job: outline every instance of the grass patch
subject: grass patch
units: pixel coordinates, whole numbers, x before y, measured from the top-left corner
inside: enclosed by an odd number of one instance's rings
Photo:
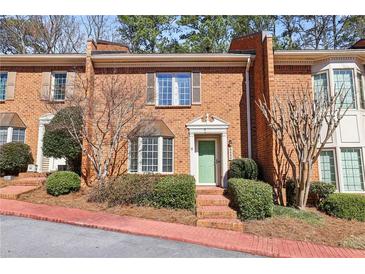
[[[361,235],[356,236],[352,235],[344,240],[342,244],[345,247],[359,249],[365,249],[365,234]]]
[[[287,207],[278,206],[274,206],[273,215],[273,217],[277,216],[281,217],[285,217],[299,219],[311,224],[317,225],[318,224],[323,224],[324,220],[322,217],[314,212],[305,211],[299,210],[293,208]]]

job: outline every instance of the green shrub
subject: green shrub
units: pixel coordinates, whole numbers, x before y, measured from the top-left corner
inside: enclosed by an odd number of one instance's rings
[[[330,195],[320,204],[319,208],[323,211],[330,215],[340,218],[352,220],[353,219],[360,221],[365,221],[365,196],[360,194],[340,193],[335,193]]]
[[[148,203],[151,198],[153,191],[154,185],[160,180],[161,176],[157,175],[153,175],[126,174],[117,177],[109,181],[103,189],[100,189],[98,185],[94,188],[89,198],[89,201],[94,202],[107,202],[109,206],[121,205],[136,204],[141,204]]]
[[[247,158],[238,158],[240,159],[235,159],[231,162],[229,171],[228,172],[228,177],[231,178],[240,178],[247,179],[256,180],[258,176],[258,168],[256,163],[254,160]]]
[[[52,174],[48,177],[46,181],[46,185],[47,193],[48,193],[54,196],[57,196],[77,191],[80,189],[80,178],[76,173],[69,171],[59,171]]]
[[[285,186],[286,192],[286,206],[291,207],[293,207],[295,204],[295,198],[296,194],[295,187],[295,183],[293,179],[288,179],[286,182]]]
[[[330,183],[323,182],[317,181],[319,182],[313,182],[311,183],[309,195],[313,198],[314,198],[314,204],[317,206],[325,199],[331,194],[332,194],[336,191],[336,187],[334,184]]]
[[[0,175],[17,175],[21,172],[25,172],[27,169],[29,163],[30,165],[33,161],[33,159],[30,148],[27,144],[14,142],[10,143],[0,145]]]
[[[195,209],[195,180],[193,176],[187,175],[173,175],[164,177],[155,185],[152,200],[153,201],[152,205],[156,207],[162,207],[178,209],[186,209],[191,210]]]
[[[238,211],[238,215],[241,220],[258,219],[263,219],[272,216],[274,204],[273,201],[273,192],[272,188],[269,184],[259,181],[248,180],[242,179],[233,178],[228,180],[228,184],[227,193],[231,200],[232,206]]]

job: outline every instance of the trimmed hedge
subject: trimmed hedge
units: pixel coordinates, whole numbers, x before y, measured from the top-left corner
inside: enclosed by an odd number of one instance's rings
[[[80,178],[76,173],[69,171],[59,171],[54,173],[53,173],[47,178],[46,183],[46,187],[47,193],[52,194],[50,195],[57,196],[67,194],[71,192],[75,192],[79,190],[80,188]]]
[[[157,207],[161,207],[177,209],[186,209],[191,210],[195,209],[195,180],[193,176],[187,175],[173,175],[164,177],[155,185],[152,198],[153,206]]]
[[[228,172],[228,177],[231,178],[240,178],[247,179],[256,180],[258,176],[258,167],[255,161],[251,159],[247,158],[238,158],[240,159],[235,159],[231,162],[229,171]]]
[[[0,145],[0,175],[12,175],[16,176],[21,172],[27,171],[28,164],[30,164],[34,161],[31,152],[30,147],[26,144],[16,142],[6,143],[7,144]]]
[[[335,192],[337,187],[333,184],[324,182],[316,181],[312,182],[310,187],[309,194],[308,203],[311,198],[315,206],[319,206],[319,204],[331,194]],[[295,203],[295,198],[296,194],[295,185],[293,179],[289,179],[286,183],[286,205],[289,207],[293,207]]]
[[[228,180],[228,184],[227,193],[231,200],[232,206],[237,210],[239,218],[242,220],[257,219],[263,219],[267,217],[271,217],[273,212],[274,205],[273,200],[273,192],[272,188],[269,184],[259,181],[232,178]]]
[[[316,182],[312,182],[310,187],[310,191],[309,193],[310,197],[314,199],[314,204],[318,207],[321,202],[326,199],[329,195],[334,193],[336,191],[336,187],[334,184],[330,183],[323,182],[317,181]]]
[[[99,187],[95,187],[92,192],[89,198],[89,201],[94,202],[107,202],[109,206],[121,205],[138,204],[143,204],[147,203],[152,195],[155,184],[159,181],[161,177],[157,175],[150,175],[126,174],[117,177],[109,181],[106,185],[104,189],[100,189]]]
[[[360,221],[365,221],[365,196],[360,194],[340,193],[331,194],[320,204],[319,209],[325,212],[330,215],[340,218],[351,220],[354,219]]]

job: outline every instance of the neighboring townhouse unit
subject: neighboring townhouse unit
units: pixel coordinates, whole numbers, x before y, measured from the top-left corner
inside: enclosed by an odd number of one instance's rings
[[[121,170],[133,173],[155,172],[164,174],[187,173],[195,176],[197,184],[225,186],[230,161],[241,156],[256,159],[265,180],[271,183],[274,179],[274,153],[273,136],[255,102],[264,96],[271,101],[275,96],[282,97],[303,87],[319,92],[334,94],[343,85],[351,90],[347,96],[346,102],[351,108],[321,155],[314,179],[335,182],[339,191],[350,192],[364,192],[365,127],[364,73],[365,51],[361,41],[348,50],[274,51],[271,36],[261,33],[233,39],[228,53],[216,54],[130,54],[126,46],[105,41],[88,41],[86,54],[45,55],[0,55],[0,144],[13,141],[25,142],[30,145],[39,172],[52,171],[64,163],[64,159],[48,159],[42,155],[42,143],[45,125],[51,121],[50,109],[51,104],[63,104],[74,90],[75,73],[80,74],[95,83],[111,75],[121,75],[131,83],[142,83],[144,94],[144,111],[154,119],[142,119],[132,126],[128,139],[128,160]],[[100,96],[100,88],[92,86],[93,92],[87,93],[93,97]],[[84,166],[88,168],[89,163],[84,161]]]

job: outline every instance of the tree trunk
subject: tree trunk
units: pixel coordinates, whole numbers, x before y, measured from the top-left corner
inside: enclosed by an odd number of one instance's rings
[[[300,176],[298,184],[299,184],[296,195],[296,207],[299,209],[305,209],[308,196],[309,189],[310,183],[310,176],[311,172],[310,163],[308,162],[302,162],[304,163],[300,163],[301,169]]]

